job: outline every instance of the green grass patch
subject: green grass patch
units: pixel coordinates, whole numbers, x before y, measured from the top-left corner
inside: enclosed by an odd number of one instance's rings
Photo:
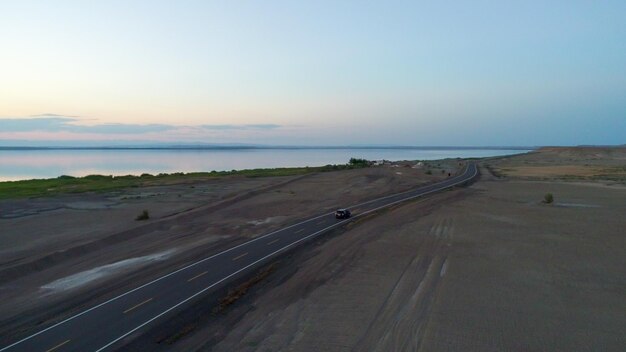
[[[122,176],[88,175],[84,177],[60,176],[56,178],[0,182],[0,199],[7,199],[51,196],[59,194],[93,192],[103,192],[121,189],[195,182],[217,178],[238,176],[245,177],[271,177],[304,175],[310,173],[334,171],[367,167],[366,163],[330,165],[315,167],[276,168],[205,172],[177,173],[162,173],[157,175],[143,174],[139,176],[128,175]]]

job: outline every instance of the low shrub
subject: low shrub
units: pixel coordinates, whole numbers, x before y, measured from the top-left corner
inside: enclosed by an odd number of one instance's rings
[[[554,199],[554,198],[552,193],[547,193],[544,195],[544,199],[543,202],[547,204],[549,204],[553,203]]]
[[[149,219],[149,214],[147,210],[143,210],[135,219],[137,221],[141,221]]]

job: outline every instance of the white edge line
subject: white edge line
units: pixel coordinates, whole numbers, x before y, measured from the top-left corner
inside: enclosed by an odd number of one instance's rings
[[[423,196],[428,194],[455,186],[460,183],[467,182],[474,178],[477,174],[477,169],[476,169],[473,176],[465,180],[460,181],[441,188],[393,202],[359,214],[355,216],[351,219],[347,219],[336,223],[295,241],[267,255],[215,282],[198,292],[169,308],[124,334],[94,352],[100,352],[155,320],[182,305],[215,286],[223,282],[233,276],[255,265],[296,244],[349,221],[353,219],[386,207],[405,201]]]
[[[133,289],[108,300],[70,317],[51,326],[38,332],[24,338],[12,344],[0,349],[0,352],[4,351],[16,345],[21,343],[58,326],[76,318],[100,307],[121,298],[145,287],[168,277],[182,271],[197,265],[201,263],[231,251],[235,249],[285,230],[322,217],[333,213],[331,212],[291,225],[258,237],[205,258],[169,273]]]
[[[47,331],[74,319],[100,307],[168,277],[184,270],[248,244],[302,224],[315,220],[333,213],[329,212],[288,226],[258,237],[205,258],[176,270],[108,300],[55,324],[51,326],[0,349],[1,352],[39,335]],[[294,242],[286,246],[227,276],[209,286],[151,319],[117,339],[96,351],[100,351],[168,312],[225,280],[255,264],[293,245],[338,225],[351,220],[347,219],[325,228]],[[467,179],[462,180],[443,187],[390,203],[382,206],[356,215],[352,219],[398,203],[404,201],[425,195],[451,187],[464,182],[468,182],[476,176],[478,172],[478,168],[474,164],[475,170],[474,175]],[[416,191],[417,190],[413,189],[361,203],[350,207],[356,207],[373,202]]]
[[[353,208],[359,207],[359,206],[385,199],[393,197],[412,192],[413,192],[419,189],[412,189],[410,190],[409,190],[394,194],[371,200],[351,206]],[[477,167],[474,175],[467,179],[463,181],[457,182],[443,188],[451,187],[457,184],[464,182],[466,182],[472,179],[477,175],[477,169],[478,171]],[[455,176],[443,182],[454,180],[456,178],[462,177],[465,173],[463,173],[463,174]],[[428,184],[421,187],[425,188],[438,185],[436,184],[438,183],[434,183],[432,184]]]
[[[290,247],[311,237],[315,236],[332,228],[340,225],[350,220],[351,219],[346,219],[325,228],[307,236],[297,240],[288,245],[281,248],[267,255],[240,269],[217,281],[180,302],[143,323],[121,336],[95,351],[95,352],[99,352],[103,350],[136,331],[140,329],[144,326],[164,315],[176,308],[201,294],[231,277],[261,262]]]
[[[428,191],[428,192],[423,193],[392,202],[376,208],[366,211],[355,216],[353,217],[355,218],[369,213],[374,212],[380,209],[394,205],[398,203],[402,202],[423,196],[436,192],[452,187],[453,187],[460,183],[467,182],[472,179],[477,175],[477,171],[475,171],[474,175],[468,179],[466,180],[460,181],[438,189]]]

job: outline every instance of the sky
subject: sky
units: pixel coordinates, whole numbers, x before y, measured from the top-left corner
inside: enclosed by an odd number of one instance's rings
[[[626,1],[533,0],[517,1],[168,1],[59,1],[0,0],[0,145],[56,144],[165,142],[170,143],[243,143],[285,145],[391,145],[522,146],[626,143]]]

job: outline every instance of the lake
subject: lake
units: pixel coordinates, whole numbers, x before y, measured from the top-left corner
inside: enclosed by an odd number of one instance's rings
[[[0,150],[0,181],[9,181],[40,178],[53,178],[61,175],[84,176],[92,174],[113,175],[131,175],[183,172],[220,171],[238,169],[314,166],[320,166],[328,164],[346,164],[351,157],[373,160],[428,160],[450,158],[484,157],[523,153],[530,150],[508,149],[388,148],[260,148],[182,149],[46,149],[24,150],[4,149]]]

